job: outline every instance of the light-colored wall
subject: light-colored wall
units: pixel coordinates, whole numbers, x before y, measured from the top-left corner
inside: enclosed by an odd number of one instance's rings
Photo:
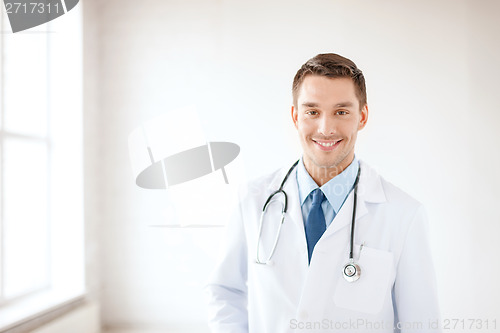
[[[497,18],[500,13],[500,3],[489,0],[354,1],[238,1],[86,0],[85,28],[91,36],[87,43],[96,49],[89,53],[88,73],[95,78],[87,83],[87,165],[92,171],[87,173],[88,201],[92,203],[88,216],[94,220],[89,231],[99,242],[99,266],[90,269],[102,278],[100,293],[103,321],[106,327],[159,328],[198,326],[192,331],[205,332],[205,313],[201,287],[213,264],[222,229],[182,229],[152,228],[147,225],[164,222],[161,212],[162,195],[141,190],[134,186],[127,148],[128,134],[145,120],[182,106],[196,103],[208,138],[240,144],[241,154],[235,162],[244,172],[235,182],[272,170],[299,156],[300,150],[289,115],[291,99],[290,88],[293,75],[303,62],[320,52],[337,52],[353,59],[364,72],[367,79],[370,114],[367,128],[359,135],[357,155],[374,166],[386,177],[426,204],[431,222],[431,236],[444,318],[500,318],[498,277],[500,265],[493,255],[500,250],[496,237],[500,230],[500,214],[495,206],[500,200],[500,163],[498,126],[500,103],[497,99],[500,49]],[[487,273],[478,277],[478,267],[484,267]]]

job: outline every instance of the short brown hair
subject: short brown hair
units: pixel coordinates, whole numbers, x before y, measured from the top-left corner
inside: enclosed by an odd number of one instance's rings
[[[334,53],[327,53],[325,54],[319,54],[309,60],[299,69],[294,77],[292,90],[294,106],[297,106],[298,91],[305,77],[309,75],[317,75],[332,78],[336,78],[347,77],[352,79],[355,86],[356,94],[360,104],[360,110],[367,102],[365,80],[364,76],[361,70],[357,68],[356,64],[351,60]]]

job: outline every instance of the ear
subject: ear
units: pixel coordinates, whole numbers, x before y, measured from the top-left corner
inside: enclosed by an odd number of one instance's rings
[[[368,106],[366,103],[365,106],[361,109],[360,114],[361,115],[360,120],[358,126],[358,131],[364,128],[367,122],[368,118]]]
[[[297,130],[298,128],[297,120],[298,118],[298,113],[295,107],[294,106],[293,104],[291,107],[291,116],[293,121],[296,128]]]

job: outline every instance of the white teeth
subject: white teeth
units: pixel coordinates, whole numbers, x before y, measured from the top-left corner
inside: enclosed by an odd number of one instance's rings
[[[330,147],[337,143],[338,141],[330,143],[324,143],[316,142],[319,144],[325,147]]]

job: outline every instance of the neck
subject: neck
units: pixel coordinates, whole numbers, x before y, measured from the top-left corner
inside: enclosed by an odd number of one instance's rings
[[[315,182],[320,187],[344,171],[352,162],[354,158],[354,154],[347,157],[338,164],[333,166],[328,167],[324,166],[319,166],[315,164],[311,160],[304,158],[304,165],[307,171]]]

